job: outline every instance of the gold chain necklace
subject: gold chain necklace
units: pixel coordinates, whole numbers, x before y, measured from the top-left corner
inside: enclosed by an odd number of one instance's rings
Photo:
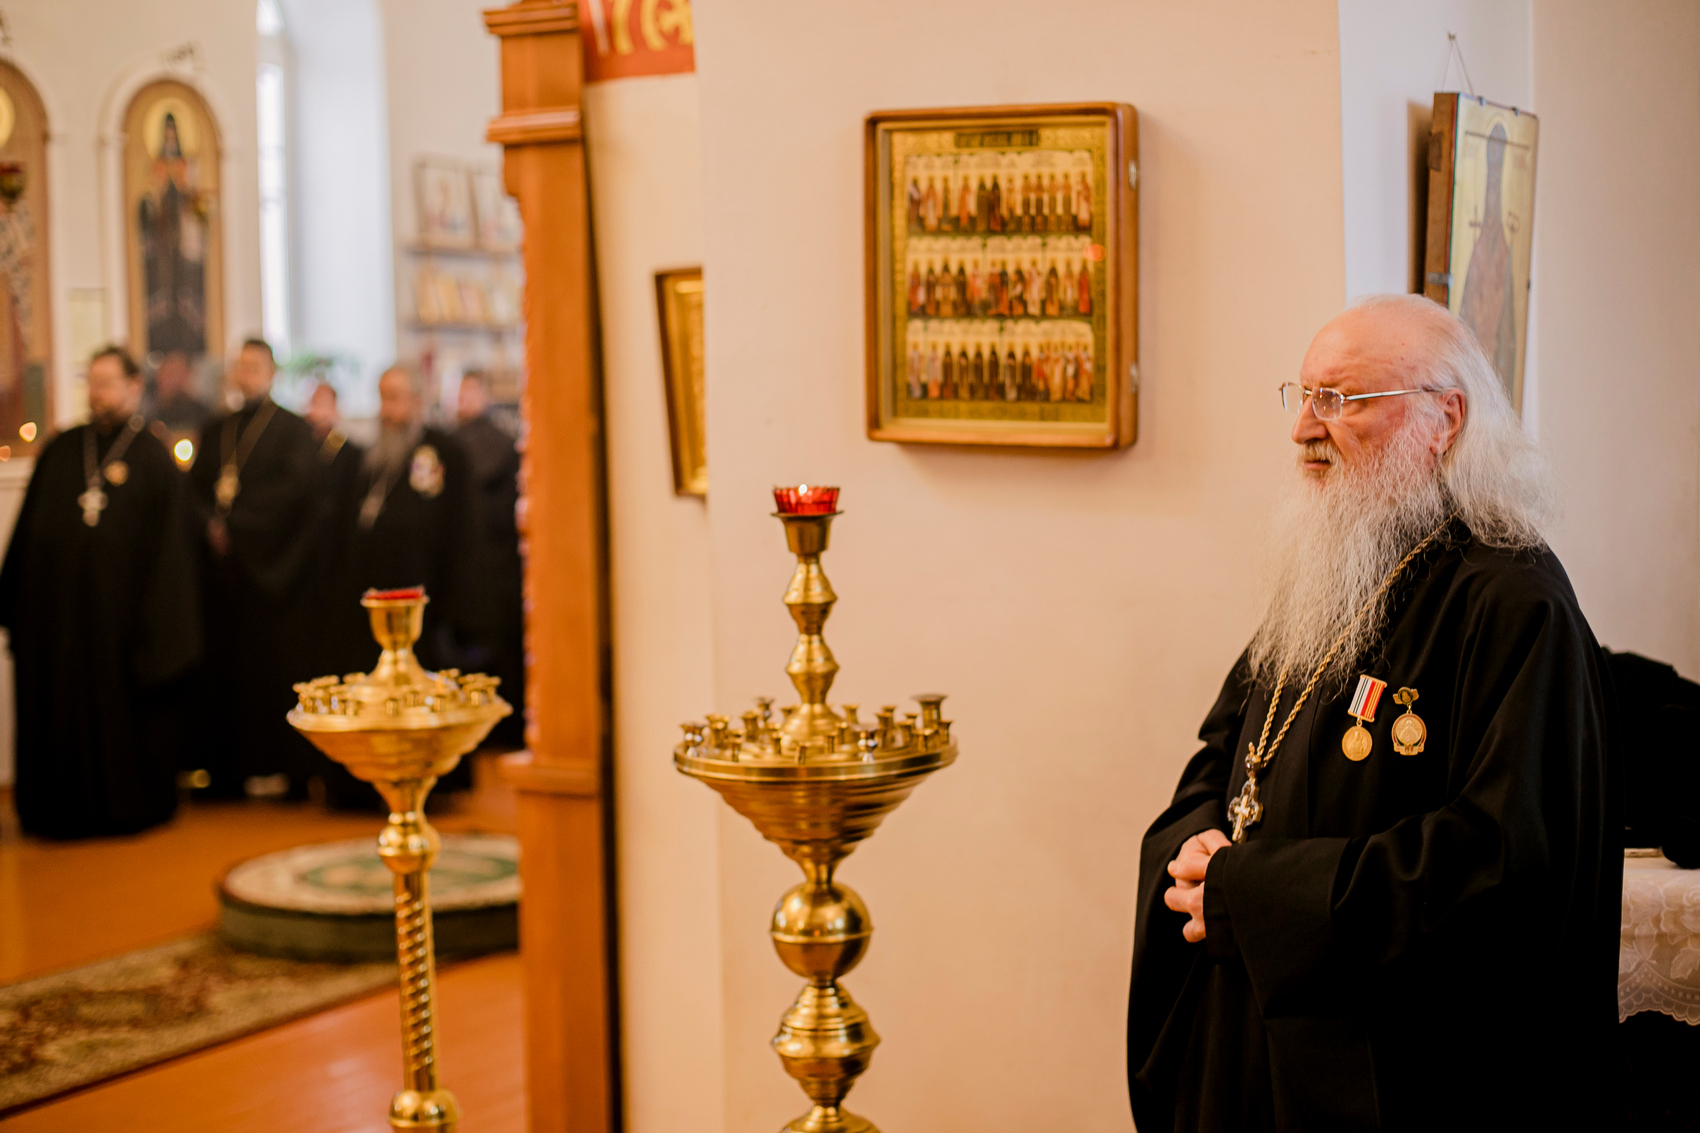
[[[1310,678],[1271,744],[1269,734],[1287,679],[1286,669],[1282,671],[1274,688],[1258,744],[1249,745],[1245,760],[1247,778],[1234,802],[1228,806],[1228,815],[1233,823],[1232,842],[1243,842],[1247,831],[1261,821],[1264,809],[1260,799],[1257,778],[1259,772],[1271,762],[1289,730],[1338,652],[1357,625],[1380,601],[1411,562],[1434,542],[1451,523],[1456,515],[1450,515],[1407,553],[1389,573],[1377,590],[1340,633]]]
[[[103,461],[96,461],[95,424],[91,421],[85,428],[83,439],[83,454],[85,489],[77,498],[85,525],[92,527],[98,525],[101,514],[108,504],[108,498],[101,485],[103,476],[116,487],[122,485],[127,479],[128,467],[122,458],[128,447],[145,425],[145,419],[140,413],[131,416],[124,431],[114,442]]]
[[[239,475],[254,447],[276,410],[276,403],[268,396],[238,440],[236,436],[237,412],[227,417],[222,430],[220,447],[221,469],[215,485],[215,499],[219,518],[228,516],[240,489]],[[235,452],[231,451],[234,440]]]

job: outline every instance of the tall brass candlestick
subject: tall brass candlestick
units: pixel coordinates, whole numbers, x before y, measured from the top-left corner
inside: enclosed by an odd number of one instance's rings
[[[434,948],[428,872],[440,849],[440,837],[424,816],[425,799],[437,780],[478,744],[512,708],[495,693],[497,678],[448,670],[427,673],[412,654],[420,635],[427,596],[422,588],[384,592],[368,591],[362,600],[383,653],[372,673],[320,678],[294,686],[300,701],[287,719],[317,747],[379,790],[390,810],[388,821],[378,838],[379,854],[394,875],[396,926],[402,1009],[404,1086],[393,1098],[388,1120],[394,1130],[454,1130],[460,1115],[455,1095],[439,1085],[436,1055]]]
[[[942,694],[916,695],[921,710],[898,721],[895,706],[882,707],[873,724],[858,720],[856,704],[832,708],[825,699],[839,668],[821,633],[836,597],[820,565],[836,510],[837,488],[799,488],[774,491],[789,548],[799,563],[784,598],[800,633],[786,670],[801,699],[773,726],[768,698],[742,715],[743,729],[733,729],[727,716],[709,715],[706,723],[682,724],[686,739],[673,752],[677,769],[710,785],[803,869],[804,881],[782,896],[772,915],[770,935],[781,961],[808,981],[783,1019],[771,1045],[814,1105],[784,1128],[791,1133],[878,1133],[871,1122],[842,1108],[843,1101],[880,1041],[867,1016],[838,982],[866,953],[873,927],[862,898],[834,878],[837,866],[928,774],[953,762],[959,750],[941,713]]]

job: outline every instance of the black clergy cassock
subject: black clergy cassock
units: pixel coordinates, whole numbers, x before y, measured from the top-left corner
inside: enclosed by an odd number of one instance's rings
[[[516,520],[520,460],[514,438],[484,415],[463,423],[454,434],[466,455],[471,485],[472,540],[468,552],[469,584],[461,602],[460,669],[485,672],[500,678],[499,692],[513,707],[513,713],[498,723],[489,738],[492,742],[517,746],[523,743],[524,691],[522,564]]]
[[[381,509],[369,527],[354,524],[348,561],[350,584],[344,590],[356,599],[368,588],[393,589],[424,585],[429,597],[422,636],[415,653],[428,669],[454,666],[452,638],[463,621],[462,609],[468,584],[468,547],[473,537],[470,483],[466,458],[458,442],[437,428],[423,428],[408,463],[393,475]],[[359,482],[362,497],[384,481],[385,475],[381,467],[362,467]]]
[[[161,442],[143,429],[122,454],[123,482],[102,484],[108,502],[95,526],[86,525],[78,497],[85,490],[84,433],[92,426],[81,426],[53,438],[38,458],[0,575],[0,621],[10,632],[16,696],[16,805],[23,830],[51,838],[133,833],[169,819],[175,808],[187,676],[198,658],[203,642],[187,495],[182,474]],[[97,459],[105,458],[121,427],[97,435]]]
[[[1340,687],[1314,694],[1260,778],[1264,816],[1243,842],[1215,853],[1205,879],[1206,941],[1183,941],[1184,916],[1164,906],[1168,866],[1188,837],[1207,829],[1230,830],[1225,809],[1245,780],[1244,756],[1261,732],[1271,694],[1236,664],[1199,733],[1204,746],[1189,762],[1172,803],[1146,834],[1142,847],[1127,1049],[1132,1108],[1140,1131],[1374,1130],[1611,1128],[1616,1018],[1615,983],[1622,862],[1608,743],[1608,698],[1596,645],[1561,566],[1549,551],[1513,553],[1483,547],[1455,520],[1444,538],[1408,568],[1391,601],[1388,629]],[[1341,752],[1359,672],[1388,682],[1372,725],[1373,752],[1356,764]],[[1417,689],[1416,713],[1428,725],[1425,751],[1406,757],[1393,748],[1394,692]],[[1289,681],[1270,733],[1279,730],[1309,673]]]
[[[301,679],[370,670],[380,652],[371,633],[368,614],[359,604],[360,594],[351,578],[351,563],[364,474],[361,466],[365,450],[335,430],[317,444],[321,486],[315,496],[312,517],[313,532],[300,593],[300,618],[308,630]]]
[[[298,748],[285,716],[296,700],[291,683],[304,678],[302,658],[309,627],[297,615],[304,567],[312,545],[314,501],[322,479],[311,426],[290,411],[275,407],[238,470],[240,488],[226,519],[230,552],[220,556],[205,533],[216,512],[215,486],[224,460],[237,454],[243,436],[266,400],[260,397],[236,412],[230,452],[223,451],[228,415],[216,416],[203,427],[191,479],[196,495],[205,576],[204,595],[207,641],[199,758],[212,777],[213,794],[240,796],[246,776],[282,772],[292,765]]]
[[[296,648],[288,660],[288,685],[318,677],[370,670],[380,651],[372,636],[366,611],[359,604],[359,595],[345,592],[364,450],[336,429],[315,442],[319,484],[313,494],[307,552],[291,613]],[[302,791],[313,776],[320,775],[330,762],[303,736],[291,729],[292,756],[288,764],[292,791]],[[363,787],[362,798],[373,796]]]
[[[382,466],[361,466],[351,480],[346,534],[348,549],[333,605],[338,612],[333,631],[343,671],[369,671],[379,654],[359,599],[365,590],[425,586],[429,600],[425,610],[423,633],[414,650],[423,666],[433,670],[456,666],[456,640],[468,579],[468,546],[473,535],[470,485],[465,454],[452,436],[429,426],[423,429],[404,466],[387,472]],[[375,792],[323,757],[317,763],[330,805],[342,807],[377,805]],[[450,792],[471,786],[471,763],[464,761],[438,782],[437,792]],[[370,527],[359,523],[360,501],[375,490],[381,492],[387,478],[390,486]],[[352,621],[341,614],[352,610]]]

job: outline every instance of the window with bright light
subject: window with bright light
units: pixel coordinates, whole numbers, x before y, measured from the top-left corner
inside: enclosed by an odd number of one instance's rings
[[[262,320],[263,332],[279,356],[288,354],[291,335],[288,202],[288,48],[279,0],[258,0],[256,22],[260,44],[257,83],[257,116]]]

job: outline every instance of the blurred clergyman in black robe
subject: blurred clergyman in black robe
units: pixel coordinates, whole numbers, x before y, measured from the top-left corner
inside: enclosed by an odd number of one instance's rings
[[[321,382],[310,395],[305,413],[316,446],[319,486],[314,498],[313,529],[304,584],[301,588],[303,616],[308,633],[307,666],[315,676],[368,668],[379,652],[364,611],[358,604],[358,594],[347,593],[349,559],[363,477],[364,450],[343,432],[335,387]],[[351,643],[339,640],[334,628],[324,623],[332,619],[346,638],[348,625],[356,630]]]
[[[379,432],[374,444],[363,456],[359,480],[360,500],[354,516],[350,560],[356,596],[367,588],[392,589],[425,585],[430,600],[425,612],[424,632],[416,651],[422,663],[432,669],[453,665],[452,637],[459,628],[467,578],[466,548],[472,536],[471,488],[465,455],[458,442],[445,432],[423,423],[423,400],[410,373],[396,366],[380,376]]]
[[[489,416],[490,392],[486,374],[475,370],[464,373],[459,387],[457,416],[459,424],[454,436],[466,453],[472,492],[473,531],[468,550],[470,583],[462,601],[460,669],[486,672],[501,678],[500,692],[515,710],[490,733],[489,742],[517,747],[524,743],[524,687],[522,565],[516,515],[520,459],[514,437]]]
[[[0,575],[0,622],[9,630],[16,692],[16,807],[25,832],[55,838],[133,833],[167,820],[174,811],[186,698],[185,682],[201,652],[201,624],[186,484],[172,457],[138,413],[144,386],[137,366],[125,352],[113,346],[95,355],[87,372],[91,424],[70,429],[52,440],[38,458]]]
[[[144,401],[143,414],[162,425],[173,440],[184,436],[195,438],[211,414],[210,408],[193,395],[194,374],[187,357],[182,351],[171,351],[161,359],[155,371],[153,395]]]
[[[345,569],[335,604],[340,616],[334,634],[346,665],[341,671],[368,671],[378,656],[359,597],[367,589],[385,590],[424,585],[428,594],[423,633],[414,652],[429,670],[456,666],[456,642],[467,585],[468,546],[473,537],[470,481],[464,454],[455,438],[422,422],[423,400],[411,374],[396,366],[380,376],[379,433],[372,447],[364,452],[355,485]],[[319,763],[328,801],[334,806],[375,805],[375,793],[326,759]],[[461,790],[471,785],[471,764],[465,760],[438,784],[438,792]],[[354,621],[340,620],[342,610],[352,610]]]
[[[349,571],[354,519],[358,508],[364,450],[343,432],[336,389],[328,383],[319,383],[310,394],[303,416],[310,428],[315,448],[318,485],[313,494],[308,553],[296,602],[299,645],[289,676],[291,684],[319,676],[369,670],[379,653],[357,591],[350,591]],[[309,791],[308,783],[317,776],[326,787],[327,802],[355,805],[341,795],[352,795],[360,806],[375,805],[376,791],[354,779],[299,734],[294,735],[290,771],[292,792]]]
[[[305,563],[310,549],[314,499],[319,483],[318,450],[306,421],[276,404],[269,395],[276,366],[270,346],[260,339],[245,341],[231,372],[233,387],[245,402],[239,410],[213,418],[202,428],[191,476],[198,508],[205,575],[204,593],[207,645],[199,757],[211,777],[210,794],[239,798],[249,780],[286,772],[297,749],[285,716],[296,700],[290,685],[298,680],[304,628],[294,616]]]
[[[1263,621],[1209,713],[1173,801],[1143,840],[1128,1032],[1129,1091],[1141,1131],[1612,1129],[1617,1111],[1616,966],[1622,859],[1600,653],[1561,566],[1539,534],[1549,496],[1538,459],[1479,344],[1455,317],[1420,296],[1376,298],[1345,313],[1318,334],[1284,400],[1296,411],[1300,469],[1278,509],[1263,559],[1267,598]]]

